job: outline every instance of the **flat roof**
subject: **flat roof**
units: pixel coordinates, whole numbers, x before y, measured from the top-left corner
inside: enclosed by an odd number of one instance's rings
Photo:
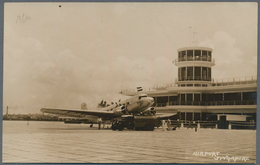
[[[190,50],[202,50],[213,51],[213,49],[208,47],[185,47],[177,49],[178,53],[179,51]]]

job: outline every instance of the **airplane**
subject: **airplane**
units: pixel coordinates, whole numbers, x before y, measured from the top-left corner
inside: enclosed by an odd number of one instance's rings
[[[123,115],[133,115],[143,113],[141,112],[146,111],[154,104],[154,100],[152,97],[148,97],[147,94],[138,94],[134,96],[132,96],[132,97],[122,101],[118,102],[118,104],[113,104],[106,107],[102,108],[99,110],[87,110],[86,102],[85,104],[84,101],[81,105],[81,109],[66,109],[58,108],[60,109],[48,108],[43,108],[42,107],[41,112],[73,117],[76,117],[82,120],[84,119],[89,121],[91,123],[90,127],[92,127],[94,123],[98,122],[99,126],[99,130],[100,128],[100,123],[104,120],[110,120],[114,119]],[[151,111],[155,110],[151,108]]]

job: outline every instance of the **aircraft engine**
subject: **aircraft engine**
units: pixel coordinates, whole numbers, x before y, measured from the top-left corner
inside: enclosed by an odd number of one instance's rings
[[[128,114],[127,108],[126,108],[124,104],[122,107],[121,105],[121,110],[123,114]]]
[[[156,113],[156,111],[154,107],[150,107],[150,108],[142,112],[142,114],[153,115],[157,114]]]
[[[152,108],[151,106],[150,110],[151,114],[155,115],[156,113],[156,111],[153,106]]]

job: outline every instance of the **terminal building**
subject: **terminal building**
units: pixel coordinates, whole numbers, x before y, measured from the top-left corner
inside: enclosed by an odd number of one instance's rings
[[[178,54],[178,58],[173,63],[178,67],[178,78],[176,78],[175,83],[166,84],[166,85],[155,86],[152,88],[145,89],[140,93],[145,93],[149,96],[154,98],[157,112],[172,113],[176,113],[175,119],[178,119],[185,122],[206,121],[218,121],[218,123],[224,123],[224,125],[217,125],[220,127],[228,127],[227,122],[225,121],[236,122],[246,122],[255,123],[256,119],[256,114],[257,104],[256,106],[257,77],[255,76],[239,78],[217,79],[212,79],[212,70],[215,64],[215,60],[212,55],[214,51],[210,48],[204,47],[185,47],[177,50]],[[137,94],[137,90],[123,90],[121,94],[131,96]]]

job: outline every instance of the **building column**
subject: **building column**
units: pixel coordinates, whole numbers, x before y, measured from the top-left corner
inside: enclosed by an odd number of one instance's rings
[[[185,123],[186,125],[187,114],[185,111]]]
[[[193,81],[195,78],[195,67],[193,65]]]
[[[192,121],[194,121],[194,111],[192,114]]]
[[[200,112],[200,122],[202,119],[202,112]]]

